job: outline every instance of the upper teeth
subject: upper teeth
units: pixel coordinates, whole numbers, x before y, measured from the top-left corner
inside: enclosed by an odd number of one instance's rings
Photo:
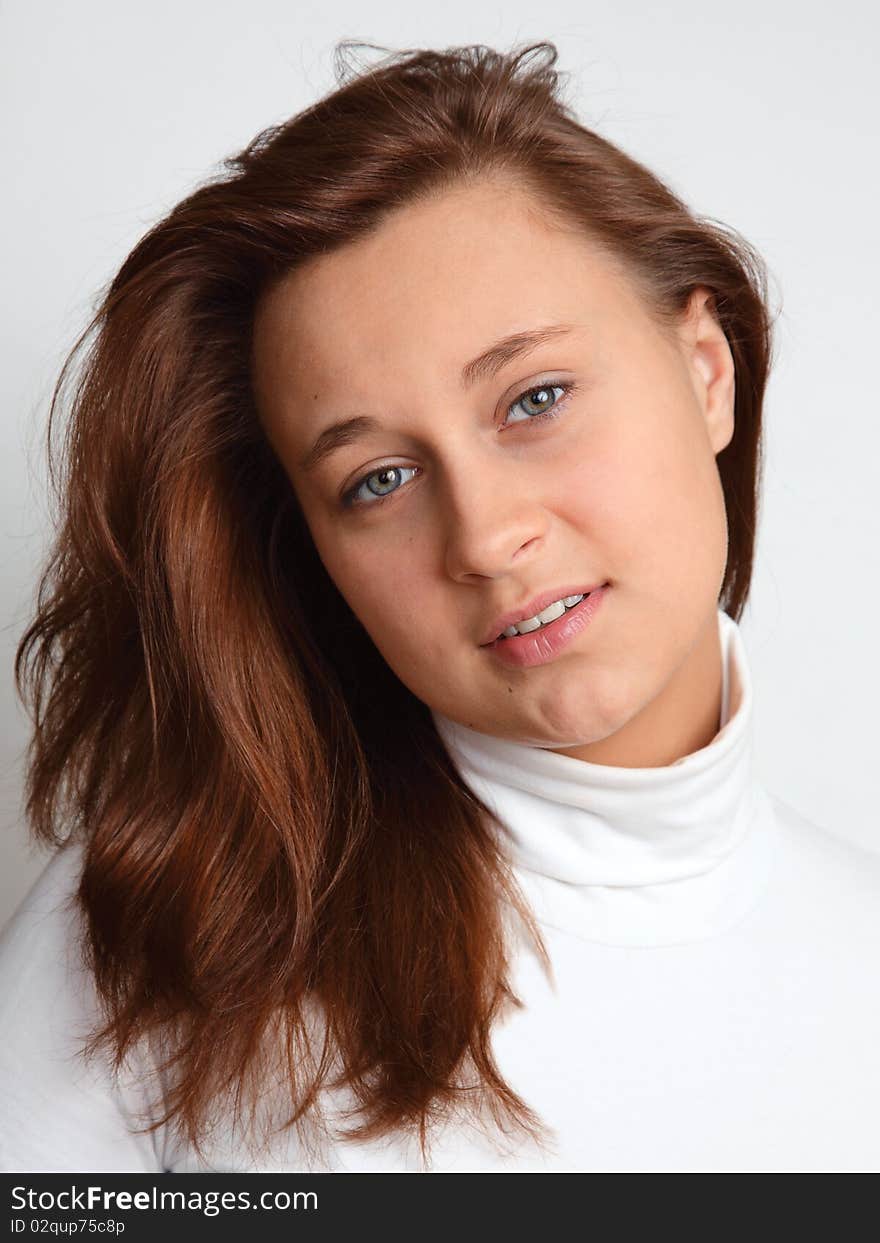
[[[503,637],[512,637],[517,634],[523,634],[531,632],[539,628],[544,624],[552,621],[561,616],[565,611],[581,601],[584,597],[584,593],[568,596],[556,601],[534,616],[507,627],[503,632]]]

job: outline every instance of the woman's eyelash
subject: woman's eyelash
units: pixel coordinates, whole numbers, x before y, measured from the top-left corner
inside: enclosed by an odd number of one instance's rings
[[[559,416],[568,404],[577,387],[574,382],[546,382],[531,386],[521,392],[508,406],[507,411],[508,415],[522,400],[535,394],[556,389],[562,389],[562,395],[549,409],[529,416],[517,422],[524,423],[542,422]],[[363,476],[340,497],[345,507],[366,506],[372,507],[383,502],[402,489],[396,488],[384,496],[374,495],[371,501],[358,501],[355,496],[367,480],[388,470],[413,471],[417,468],[383,464]]]

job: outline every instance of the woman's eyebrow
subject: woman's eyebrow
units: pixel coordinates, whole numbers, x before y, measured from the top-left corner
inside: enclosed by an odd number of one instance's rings
[[[565,324],[555,324],[530,330],[514,333],[498,340],[476,357],[462,367],[461,382],[465,389],[470,388],[479,380],[495,374],[510,361],[550,339],[573,332],[573,326]]]
[[[549,340],[573,332],[573,326],[566,324],[553,324],[534,329],[517,332],[501,338],[463,366],[461,372],[461,384],[464,389],[469,389],[476,383],[495,374],[511,361]],[[299,467],[308,474],[335,451],[383,428],[381,422],[371,415],[357,415],[331,424],[320,432],[306,453],[300,458]]]

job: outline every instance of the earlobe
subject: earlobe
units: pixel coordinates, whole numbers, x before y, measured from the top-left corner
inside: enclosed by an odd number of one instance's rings
[[[716,456],[728,446],[733,437],[735,426],[733,407],[732,401],[730,409],[725,416],[714,428],[710,426],[710,435],[713,451]]]
[[[698,347],[696,363],[703,381],[703,410],[710,442],[716,455],[730,443],[734,430],[735,388],[735,368],[729,345],[722,331],[719,327],[711,340]]]

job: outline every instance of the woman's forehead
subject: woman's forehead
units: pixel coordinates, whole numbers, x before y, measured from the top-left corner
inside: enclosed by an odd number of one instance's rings
[[[632,294],[603,254],[585,238],[540,225],[533,213],[510,201],[492,222],[478,208],[483,202],[478,193],[466,203],[463,192],[452,195],[453,203],[419,203],[400,209],[374,233],[311,261],[278,284],[260,308],[255,327],[256,352],[294,383],[310,383],[320,375],[323,385],[349,385],[389,370],[437,368],[445,374],[453,374],[486,345],[506,335],[545,324],[565,322],[593,328]]]

